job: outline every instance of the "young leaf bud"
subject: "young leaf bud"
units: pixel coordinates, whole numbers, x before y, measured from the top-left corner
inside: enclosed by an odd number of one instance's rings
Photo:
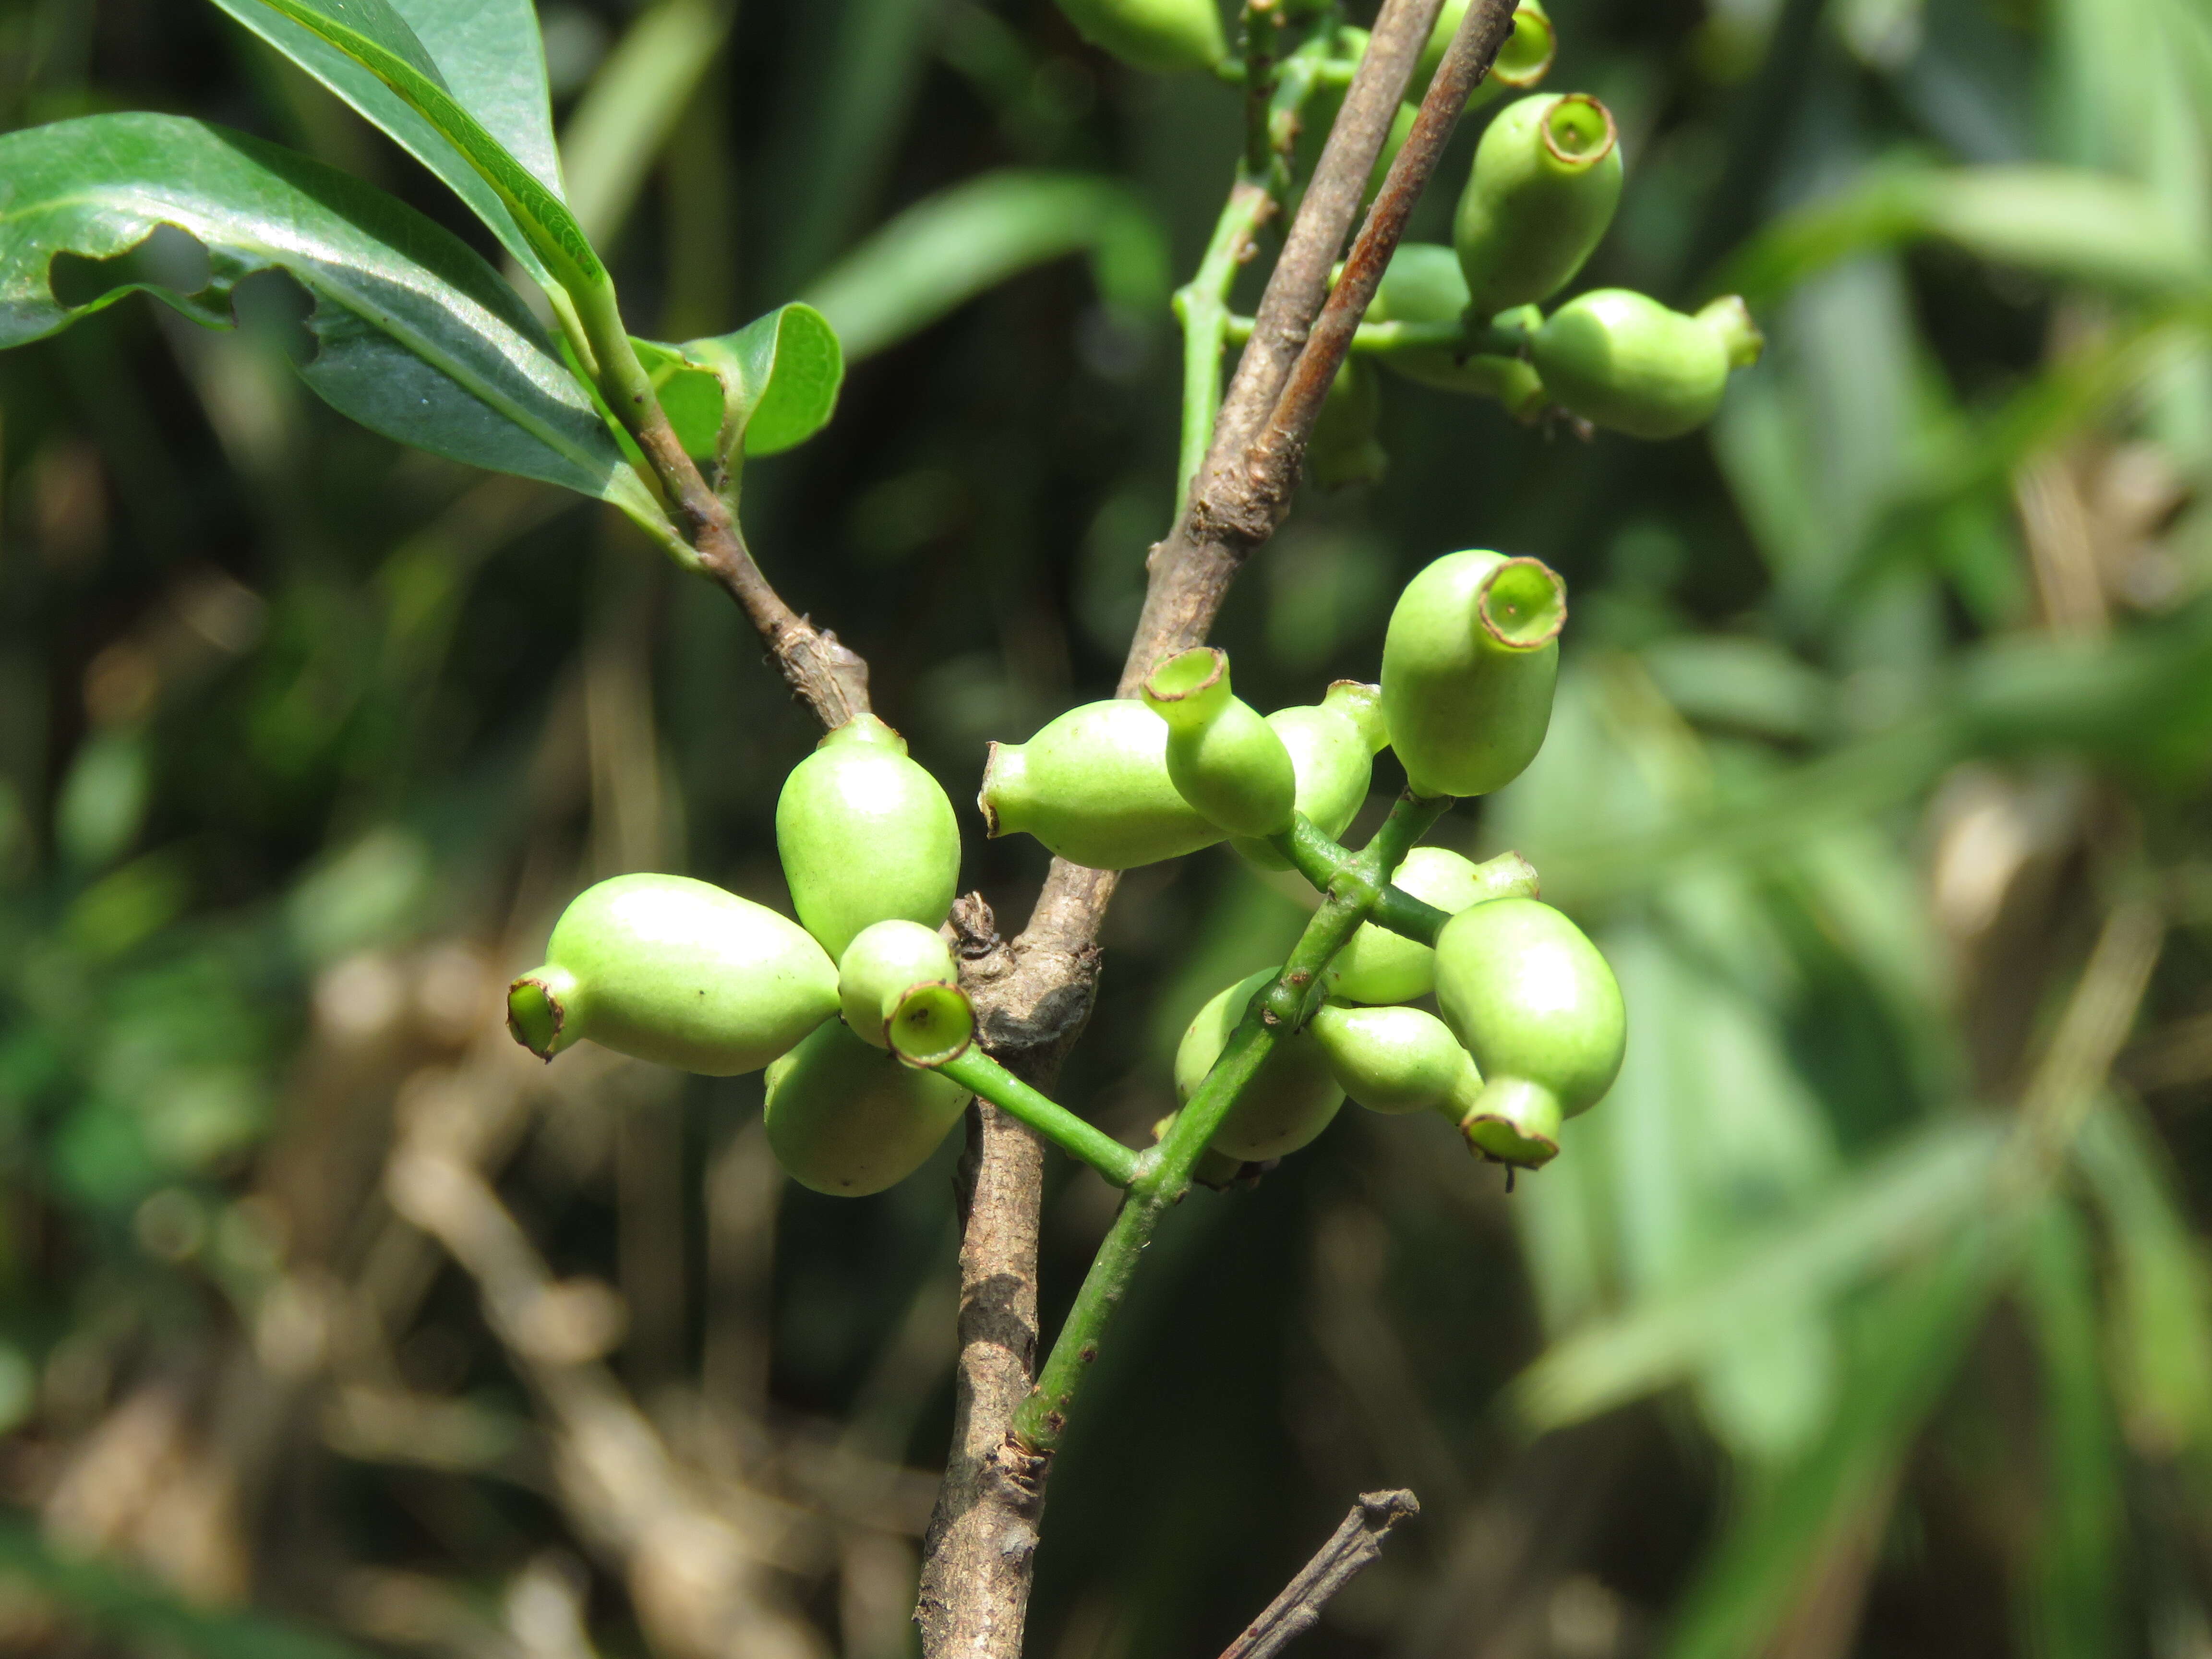
[[[1290,828],[1297,781],[1291,756],[1281,738],[1255,710],[1232,694],[1227,654],[1216,647],[1198,647],[1158,662],[1141,686],[1142,701],[1167,724],[1166,764],[1170,781],[1187,802],[1216,825],[1236,834],[1258,837],[1279,833]]]
[[[1423,1010],[1402,1006],[1359,1007],[1331,1003],[1316,1012],[1308,1028],[1312,1039],[1323,1051],[1336,1082],[1352,1100],[1370,1109],[1386,1114],[1407,1114],[1431,1109],[1444,1103],[1475,1069],[1472,1060],[1442,1020]]]
[[[1340,836],[1366,799],[1371,777],[1373,755],[1387,744],[1379,709],[1379,688],[1355,682],[1334,682],[1321,704],[1280,709],[1267,717],[1291,757],[1297,781],[1295,808],[1329,836]],[[1290,862],[1264,840],[1240,836],[1231,842],[1236,851],[1260,868],[1277,870],[1291,868]]]
[[[843,1019],[854,1034],[878,1048],[890,1047],[885,1028],[908,989],[926,982],[955,983],[957,975],[951,949],[935,930],[908,921],[895,919],[872,924],[856,935],[838,962],[839,991]]]
[[[1625,1010],[1614,975],[1596,948],[1565,915],[1533,899],[1504,899],[1460,912],[1442,930],[1437,948],[1437,995],[1443,1017],[1474,1056],[1486,1082],[1483,1100],[1491,1105],[1506,1097],[1501,1085],[1509,1079],[1550,1094],[1561,1116],[1574,1116],[1603,1097],[1619,1072],[1626,1041]]]
[[[1416,381],[1447,391],[1496,398],[1517,421],[1534,422],[1551,403],[1535,369],[1518,357],[1480,354],[1462,357],[1450,349],[1436,346],[1405,346],[1372,354],[1389,369]],[[1369,321],[1446,324],[1461,322],[1470,305],[1467,281],[1455,250],[1439,245],[1407,242],[1398,246],[1367,314]]]
[[[780,1165],[803,1186],[833,1195],[858,1196],[883,1191],[924,1164],[961,1116],[969,1097],[965,1091],[938,1073],[909,1067],[893,1054],[863,1043],[841,1022],[832,1020],[769,1068],[766,1077],[765,1127],[769,1144]]]
[[[782,865],[799,920],[833,957],[840,957],[857,933],[876,921],[898,917],[933,928],[946,919],[957,889],[960,855],[958,822],[949,799],[928,772],[908,757],[904,738],[875,716],[863,713],[831,732],[788,775],[778,802],[775,830]]]
[[[1326,1128],[1343,1103],[1344,1092],[1331,1073],[1327,1055],[1309,1031],[1284,1033],[1210,1143],[1212,1148],[1238,1160],[1258,1162],[1282,1157],[1309,1144]],[[1174,1072],[1179,1099],[1187,1103],[1208,1073],[1241,1020],[1253,995],[1273,980],[1279,969],[1268,969],[1247,977],[1212,998],[1194,1018],[1178,1048]]]
[[[1455,241],[1475,316],[1485,319],[1512,307],[1543,301],[1578,272],[1609,225],[1621,188],[1622,166],[1614,121],[1604,105],[1585,94],[1528,96],[1503,108],[1482,136],[1455,222]]]
[[[1488,793],[1517,777],[1540,749],[1548,724],[1557,669],[1557,638],[1566,616],[1564,582],[1540,561],[1477,550],[1448,554],[1419,573],[1398,598],[1386,634],[1382,672],[1382,705],[1393,745],[1417,795],[1465,797]]]
[[[1559,308],[1535,333],[1529,349],[1547,389],[1559,405],[1596,425],[1653,441],[1680,435],[1705,423],[1719,407],[1734,359],[1756,360],[1759,336],[1739,298],[1719,301],[1694,316],[1680,313],[1639,293],[1615,289],[1584,293]]]
[[[1024,744],[991,744],[979,801],[989,836],[1027,832],[1062,859],[1096,869],[1125,870],[1188,853],[1224,840],[1224,833],[1187,802],[1170,778],[1167,763],[1168,727],[1139,702],[1117,698],[1084,705],[1063,713]]]
[[[632,874],[600,883],[577,897],[557,922],[547,948],[548,963],[518,979],[510,988],[508,1028],[518,1042],[548,1060],[583,1038],[649,1061],[710,1075],[732,1075],[759,1069],[791,1048],[838,1010],[837,972],[819,945],[798,926],[765,908],[705,883],[671,875]]]
[[[1435,986],[1434,950],[1372,922],[1364,923],[1334,959],[1326,980],[1330,996],[1358,1003],[1380,1005],[1403,1003],[1428,994]],[[1500,897],[1534,897],[1538,889],[1534,871],[1517,854],[1507,853],[1478,866],[1444,848],[1417,847],[1410,851],[1392,878],[1394,886],[1449,915]]]
[[[1085,38],[1133,68],[1163,73],[1209,68],[1227,55],[1226,43],[1215,0],[1058,0],[1061,9]]]

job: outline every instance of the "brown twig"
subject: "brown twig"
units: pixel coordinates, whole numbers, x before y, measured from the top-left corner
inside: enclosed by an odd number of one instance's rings
[[[1408,1490],[1363,1493],[1328,1542],[1224,1653],[1220,1659],[1269,1659],[1316,1623],[1324,1605],[1358,1573],[1381,1556],[1382,1541],[1397,1522],[1419,1513],[1419,1499]]]

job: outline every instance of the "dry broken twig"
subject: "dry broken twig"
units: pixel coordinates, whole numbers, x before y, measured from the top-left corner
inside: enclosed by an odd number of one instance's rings
[[[1419,1513],[1419,1503],[1412,1491],[1401,1490],[1363,1493],[1329,1540],[1282,1592],[1223,1653],[1220,1659],[1269,1659],[1316,1621],[1323,1607],[1356,1576],[1380,1557],[1382,1541],[1398,1522]]]

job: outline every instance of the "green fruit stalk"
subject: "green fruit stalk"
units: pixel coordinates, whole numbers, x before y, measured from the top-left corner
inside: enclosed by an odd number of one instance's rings
[[[904,738],[872,714],[862,714],[827,734],[787,779],[776,807],[776,833],[782,865],[799,921],[833,957],[841,957],[856,934],[874,922],[897,917],[933,928],[945,920],[957,890],[960,856],[957,818],[948,798],[928,772],[908,757]]]
[[[886,1189],[921,1167],[963,1114],[968,1092],[937,1073],[908,1066],[893,1055],[862,1042],[841,1022],[830,1021],[769,1068],[766,1078],[765,1127],[769,1147],[783,1169],[803,1186],[836,1196],[860,1196]]]
[[[1215,0],[1059,0],[1060,8],[1085,39],[1133,68],[1164,73],[1209,68],[1226,56],[1227,46]]]
[[[1553,63],[1557,48],[1556,29],[1539,0],[1521,0],[1514,14],[1512,30],[1502,46],[1489,75],[1473,90],[1466,107],[1474,110],[1504,91],[1525,91],[1540,83]],[[1417,94],[1431,82],[1464,16],[1469,0],[1445,0],[1416,70],[1413,83]]]
[[[1405,1003],[1428,994],[1435,987],[1435,954],[1433,949],[1370,921],[1363,925],[1333,961],[1326,980],[1330,996],[1371,1006]],[[1499,897],[1533,897],[1537,890],[1534,872],[1517,854],[1509,853],[1480,865],[1443,848],[1419,847],[1411,850],[1391,878],[1395,887],[1449,915]]]
[[[1626,1014],[1615,977],[1595,945],[1563,914],[1533,899],[1504,899],[1462,911],[1443,927],[1437,947],[1437,996],[1443,1018],[1474,1058],[1486,1084],[1461,1121],[1474,1146],[1498,1157],[1497,1146],[1547,1142],[1556,1149],[1558,1121],[1584,1111],[1605,1095],[1618,1073],[1626,1046]],[[1518,1155],[1508,1162],[1541,1161]]]
[[[1418,574],[1396,602],[1386,634],[1382,671],[1382,705],[1392,742],[1417,795],[1466,797],[1489,793],[1517,776],[1539,751],[1548,725],[1557,670],[1557,639],[1566,615],[1564,582],[1540,561],[1475,549],[1444,556]]]
[[[1329,1067],[1328,1055],[1308,1031],[1279,1034],[1273,1049],[1209,1144],[1213,1149],[1240,1161],[1259,1162],[1280,1158],[1309,1144],[1326,1128],[1343,1103],[1344,1092]],[[1273,981],[1280,969],[1270,969],[1254,974],[1218,994],[1200,1011],[1183,1036],[1176,1058],[1175,1078],[1179,1099],[1188,1101],[1208,1073],[1241,1020],[1252,995]]]
[[[1585,94],[1528,96],[1504,107],[1484,133],[1455,221],[1455,241],[1475,317],[1485,319],[1510,307],[1543,301],[1571,279],[1596,246],[1611,222],[1621,187],[1622,167],[1615,122],[1605,106]]]
[[[1331,1002],[1316,1012],[1308,1027],[1312,1040],[1322,1050],[1336,1083],[1350,1098],[1369,1109],[1385,1114],[1408,1114],[1432,1109],[1480,1085],[1474,1061],[1443,1021],[1420,1009],[1401,1006],[1362,1007]]]
[[[950,948],[937,931],[901,918],[874,923],[855,936],[838,963],[840,1006],[846,1024],[861,1039],[879,1048],[890,1047],[885,1029],[908,990],[923,983],[956,984],[958,973]]]
[[[1168,726],[1139,701],[1115,699],[1079,706],[1057,717],[1024,744],[992,744],[978,801],[990,836],[1027,832],[1065,860],[1095,869],[1126,870],[1188,853],[1220,842],[1224,833],[1187,802],[1168,775]]]
[[[1520,357],[1481,354],[1462,357],[1449,349],[1435,346],[1396,347],[1374,354],[1384,367],[1409,379],[1447,391],[1494,398],[1516,418],[1528,424],[1540,418],[1551,402],[1535,370]],[[1398,246],[1367,314],[1369,321],[1433,324],[1459,324],[1469,309],[1469,290],[1455,250],[1440,245],[1408,242]]]
[[[1389,741],[1380,712],[1380,687],[1350,681],[1334,682],[1320,704],[1280,709],[1266,717],[1290,754],[1296,779],[1295,809],[1332,838],[1340,836],[1367,799],[1374,757]],[[1290,869],[1291,862],[1264,840],[1240,836],[1231,842],[1236,851],[1261,869]]]
[[[1551,396],[1561,406],[1598,426],[1654,441],[1680,435],[1705,423],[1718,408],[1731,370],[1756,362],[1763,342],[1741,298],[1729,295],[1691,316],[1678,313],[1638,292],[1614,289],[1587,292],[1562,307],[1538,329],[1530,344],[1532,360]]]
[[[680,1069],[718,1077],[756,1071],[784,1054],[838,1012],[837,973],[821,945],[797,925],[766,908],[702,882],[670,875],[632,874],[601,882],[577,897],[557,922],[547,948],[547,963],[514,981],[508,995],[508,1028],[518,1042],[547,1060],[586,1037],[610,1049]]]
[[[1290,753],[1273,727],[1232,692],[1227,654],[1216,647],[1200,647],[1175,654],[1157,664],[1140,686],[1143,702],[1167,724],[1165,761],[1170,779],[1182,797],[1211,823],[1233,834],[1262,837],[1290,829],[1297,783]]]

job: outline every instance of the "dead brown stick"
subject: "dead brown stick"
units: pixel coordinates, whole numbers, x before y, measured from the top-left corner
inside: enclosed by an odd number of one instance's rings
[[[1274,1600],[1224,1652],[1220,1659],[1269,1659],[1316,1622],[1325,1604],[1358,1573],[1381,1557],[1382,1541],[1397,1523],[1420,1512],[1418,1499],[1410,1490],[1363,1493],[1329,1540]]]

